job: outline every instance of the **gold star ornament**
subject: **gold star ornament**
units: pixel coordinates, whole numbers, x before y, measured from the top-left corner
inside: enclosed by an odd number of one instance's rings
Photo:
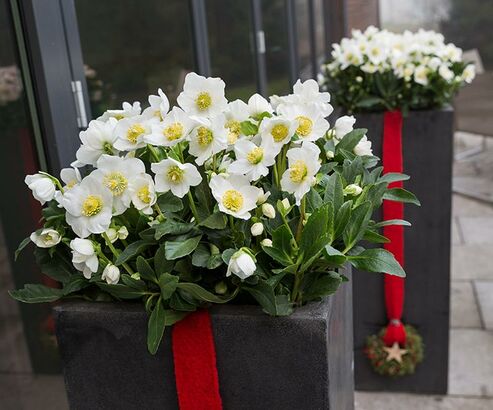
[[[385,347],[383,348],[387,354],[386,361],[394,360],[398,362],[398,363],[402,363],[402,356],[408,353],[408,350],[402,349],[401,349],[399,345],[396,341],[391,347]]]

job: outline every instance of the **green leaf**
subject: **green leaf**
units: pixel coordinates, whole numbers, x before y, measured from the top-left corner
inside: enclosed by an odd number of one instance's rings
[[[329,245],[328,244],[325,248],[325,260],[331,264],[332,265],[336,266],[340,266],[344,264],[346,262],[347,258],[345,255],[336,249]]]
[[[225,264],[228,265],[231,258],[236,251],[237,250],[229,248],[222,252],[222,258]]]
[[[317,242],[318,239],[326,234],[328,230],[329,212],[332,214],[332,203],[328,202],[323,206],[316,209],[308,219],[303,229],[300,244],[300,248],[304,253],[304,257],[307,259],[311,257],[317,251],[313,249],[313,245]]]
[[[124,249],[122,253],[118,256],[114,264],[118,266],[126,262],[135,256],[142,253],[146,249],[154,244],[148,241],[140,240],[132,243]]]
[[[156,240],[158,240],[165,235],[170,234],[174,235],[178,235],[185,234],[191,231],[195,227],[190,223],[180,222],[172,219],[168,219],[164,222],[154,226],[155,230],[155,234],[154,236]]]
[[[408,175],[400,173],[386,173],[381,177],[379,178],[379,182],[392,183],[392,182],[403,181],[409,180],[410,177]]]
[[[172,295],[169,302],[171,308],[178,311],[184,311],[191,312],[196,310],[197,309],[197,305],[190,302],[184,299],[179,293],[180,292],[176,292],[172,294]]]
[[[65,294],[63,289],[51,288],[43,285],[37,284],[26,284],[23,289],[8,291],[9,295],[13,298],[21,302],[28,303],[37,303],[52,302],[57,300],[61,298]]]
[[[358,155],[353,161],[347,160],[349,159],[344,160],[342,176],[346,182],[346,184],[351,184],[355,182],[356,177],[363,174],[363,169],[362,158]]]
[[[227,225],[227,219],[224,214],[217,212],[207,217],[207,218],[200,222],[199,226],[203,226],[212,229],[224,229]]]
[[[64,296],[69,294],[74,293],[87,287],[91,285],[91,282],[87,279],[81,274],[75,274],[71,276],[71,278],[65,284],[64,282],[63,290]]]
[[[256,286],[242,286],[242,288],[251,294],[262,307],[265,312],[273,316],[282,316],[291,314],[293,310],[292,304],[288,300],[287,296],[276,298],[273,287],[271,286],[265,281],[260,280]]]
[[[141,256],[138,256],[136,261],[137,269],[139,273],[141,278],[152,282],[156,282],[157,281],[157,277],[154,271],[147,261],[146,259]]]
[[[166,214],[177,212],[181,211],[183,208],[183,204],[180,198],[174,196],[170,191],[160,195],[157,200],[157,204],[162,212]]]
[[[148,289],[144,281],[132,278],[130,275],[126,274],[122,274],[121,277],[121,281],[127,286],[139,291],[144,292]]]
[[[402,277],[406,276],[404,271],[398,262],[394,258],[393,254],[384,249],[377,248],[373,249],[367,249],[357,255],[347,257],[353,266],[360,270],[372,272],[376,272],[385,273]]]
[[[323,205],[323,201],[321,197],[314,187],[312,187],[306,196],[307,202],[307,208],[308,212],[313,212],[317,209]]]
[[[367,230],[364,235],[363,238],[365,241],[373,243],[387,243],[391,241],[386,237],[372,230]]]
[[[379,106],[383,104],[383,100],[381,98],[375,97],[368,97],[361,100],[356,103],[356,106],[360,108],[371,108],[374,106]]]
[[[324,195],[324,203],[331,202],[333,205],[333,209],[338,210],[342,205],[344,201],[343,187],[340,175],[335,173],[328,178]]]
[[[226,303],[233,299],[238,293],[238,288],[231,295],[227,296],[218,296],[208,291],[199,285],[192,283],[187,283],[183,282],[177,284],[177,288],[185,291],[195,298],[202,301],[221,304]]]
[[[157,351],[163,336],[165,327],[165,317],[166,313],[161,298],[159,298],[149,318],[148,322],[147,345],[149,352],[154,355]]]
[[[347,151],[352,152],[355,147],[366,133],[367,133],[367,129],[354,129],[354,130],[345,135],[341,140],[336,146],[336,152],[343,150]]]
[[[254,124],[247,120],[240,123],[241,132],[245,135],[247,136],[252,135],[256,135],[258,132],[258,127]]]
[[[156,253],[155,252],[154,261],[154,268],[157,278],[161,274],[167,272],[167,273],[172,272],[172,271],[174,267],[174,262],[166,259],[165,248],[164,246],[160,246]]]
[[[179,279],[178,276],[172,275],[168,273],[162,273],[159,278],[159,284],[161,292],[161,296],[163,300],[168,300],[176,290]]]
[[[350,219],[343,233],[343,239],[346,249],[347,250],[351,249],[363,236],[367,228],[372,212],[371,203],[367,201],[357,207],[352,211]]]
[[[420,202],[414,194],[402,188],[391,188],[386,191],[383,195],[383,199],[407,203],[411,203],[420,206]]]
[[[350,218],[352,210],[352,201],[346,201],[338,210],[335,218],[334,227],[334,240],[340,237],[344,231],[345,228]]]
[[[398,225],[407,226],[411,226],[411,223],[405,220],[399,219],[392,219],[390,220],[382,221],[374,224],[373,226],[374,228],[378,228],[391,225]]]
[[[70,280],[75,270],[72,264],[67,259],[62,256],[64,253],[60,252],[50,255],[50,250],[36,247],[34,251],[36,262],[44,274],[57,281],[62,283]]]
[[[265,253],[278,262],[285,266],[293,265],[294,263],[291,256],[292,248],[292,242],[293,238],[289,229],[284,225],[282,225],[272,232],[272,246],[266,246],[262,245],[262,248]]]
[[[342,282],[342,278],[337,272],[330,271],[325,274],[321,276],[310,285],[310,287],[303,292],[303,297],[307,300],[311,300],[327,296],[332,294],[336,292]]]
[[[194,266],[201,267],[206,267],[207,265],[208,260],[210,256],[210,252],[206,244],[199,244],[192,256],[192,263]]]
[[[14,260],[16,261],[19,255],[22,251],[31,241],[30,237],[27,237],[20,243],[14,254]]]
[[[109,284],[101,282],[96,282],[96,284],[99,288],[113,296],[120,299],[138,299],[142,297],[145,293],[144,291],[138,290],[126,285],[122,284]]]
[[[201,235],[194,237],[185,240],[173,241],[165,241],[165,253],[166,259],[170,260],[174,260],[182,257],[188,255],[194,251],[198,245],[200,241],[202,236]]]

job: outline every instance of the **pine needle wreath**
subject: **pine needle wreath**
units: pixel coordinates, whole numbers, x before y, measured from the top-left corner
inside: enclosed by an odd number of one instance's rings
[[[386,328],[383,328],[378,335],[372,335],[367,338],[367,345],[365,349],[365,354],[368,357],[373,368],[378,374],[386,376],[395,377],[413,374],[418,363],[422,362],[424,355],[424,347],[422,338],[414,327],[407,325],[405,326],[406,334],[406,343],[402,348],[408,351],[402,357],[401,363],[394,359],[387,361],[387,353],[384,348],[387,346],[383,343],[383,338]]]

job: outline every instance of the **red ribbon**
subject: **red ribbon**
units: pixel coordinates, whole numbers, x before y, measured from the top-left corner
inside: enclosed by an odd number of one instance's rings
[[[386,274],[384,277],[384,286],[385,304],[387,315],[389,322],[383,339],[385,344],[390,346],[396,342],[400,344],[404,344],[406,340],[406,334],[404,326],[401,321],[404,304],[404,279],[393,275]],[[394,172],[402,173],[403,169],[402,140],[402,115],[400,111],[393,111],[384,113],[383,158],[384,173]],[[403,266],[404,264],[404,245],[403,226],[399,225],[392,225],[390,226],[385,226],[383,233],[391,242],[384,244],[384,248],[393,254],[397,261]],[[383,220],[396,219],[403,219],[404,213],[404,208],[402,202],[383,200]],[[403,187],[402,181],[390,183],[389,187]]]
[[[222,410],[222,405],[216,363],[216,355],[210,315],[207,310],[200,310],[189,315],[174,325],[172,331],[172,343],[174,362],[176,386],[180,410]]]

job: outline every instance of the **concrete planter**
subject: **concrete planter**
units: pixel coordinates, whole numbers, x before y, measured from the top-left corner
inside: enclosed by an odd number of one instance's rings
[[[412,177],[403,186],[415,193],[421,202],[421,207],[406,204],[404,217],[413,224],[411,228],[405,228],[405,269],[407,273],[404,315],[404,322],[415,326],[423,337],[425,345],[425,357],[414,375],[393,379],[377,375],[371,368],[363,352],[367,336],[378,332],[387,322],[384,307],[383,280],[382,276],[366,273],[357,275],[357,280],[353,281],[354,307],[355,373],[356,388],[362,390],[382,390],[440,394],[445,394],[447,389],[449,330],[450,245],[451,189],[454,115],[452,109],[410,112],[403,120],[403,146],[404,172]],[[368,128],[368,134],[373,144],[374,154],[381,158],[383,127],[383,113],[355,114],[357,128]]]
[[[354,408],[353,397],[351,296],[352,292],[350,284],[343,284],[336,294],[317,303],[313,303],[299,309],[292,316],[275,318],[267,316],[257,306],[215,306],[211,310],[221,393],[224,409],[240,410],[271,409],[287,410],[312,409],[350,410]],[[146,349],[146,315],[140,305],[91,303],[63,303],[55,308],[57,335],[63,364],[66,387],[71,409],[83,410],[108,409],[178,409],[169,329],[156,356],[151,356]]]

